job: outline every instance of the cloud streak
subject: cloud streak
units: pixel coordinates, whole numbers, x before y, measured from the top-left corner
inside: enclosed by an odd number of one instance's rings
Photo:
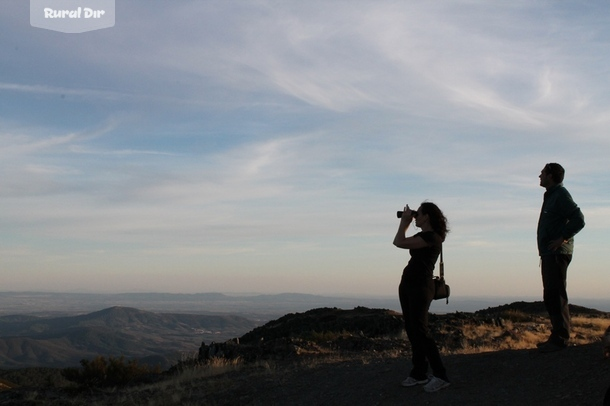
[[[156,276],[155,290],[203,291],[224,289],[267,292],[273,290],[352,294],[369,293],[392,294],[407,255],[390,246],[396,225],[395,211],[407,203],[413,206],[428,198],[444,208],[453,226],[446,250],[454,268],[467,270],[452,283],[460,294],[476,295],[477,272],[495,271],[494,287],[504,296],[524,293],[499,289],[519,278],[533,296],[539,293],[534,233],[542,192],[536,177],[545,162],[560,161],[567,169],[566,185],[584,209],[588,224],[576,246],[589,254],[573,264],[603,279],[599,258],[607,225],[607,125],[609,121],[607,16],[594,6],[555,2],[496,4],[461,1],[446,3],[354,2],[193,2],[150,3],[134,1],[117,6],[117,26],[81,35],[58,35],[10,21],[6,15],[27,15],[27,5],[11,2],[0,19],[11,47],[0,65],[0,171],[0,240],[7,255],[0,259],[0,277],[15,282],[6,289],[41,289],[48,277],[90,292],[82,272],[99,281],[107,271],[113,273],[98,289],[114,291],[135,285],[150,272]],[[380,291],[370,292],[364,276],[349,286],[343,283],[354,274],[371,276]],[[496,259],[514,252],[514,262]]]

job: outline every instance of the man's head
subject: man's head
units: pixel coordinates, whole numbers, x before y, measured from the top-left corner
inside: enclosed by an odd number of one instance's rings
[[[554,186],[554,185],[562,183],[564,178],[565,172],[564,168],[560,164],[556,163],[547,163],[539,175],[540,181],[540,186],[547,188]]]

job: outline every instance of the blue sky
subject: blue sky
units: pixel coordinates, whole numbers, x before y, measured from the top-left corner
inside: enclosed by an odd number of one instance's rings
[[[28,1],[4,0],[0,23],[0,271],[2,289],[101,292],[294,292],[330,295],[394,295],[409,254],[391,245],[398,224],[394,213],[408,203],[414,208],[425,199],[437,203],[449,218],[451,230],[444,248],[447,275],[455,297],[486,295],[540,297],[542,292],[534,232],[543,195],[537,176],[546,162],[560,162],[566,169],[565,185],[585,214],[587,226],[576,238],[576,249],[567,285],[572,297],[606,298],[610,284],[606,254],[610,224],[610,135],[610,6],[607,2],[365,1],[117,1],[115,27],[76,35],[30,27]]]

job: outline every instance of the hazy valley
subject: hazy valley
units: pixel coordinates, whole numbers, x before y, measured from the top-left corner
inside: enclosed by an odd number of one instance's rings
[[[137,358],[146,363],[153,364],[166,368],[179,360],[183,353],[190,353],[196,350],[202,341],[220,341],[240,335],[256,326],[256,322],[243,317],[232,315],[210,315],[155,313],[127,307],[112,307],[100,311],[75,316],[47,317],[20,315],[0,316],[0,368],[49,367],[60,367],[77,366],[82,358],[93,358],[98,355]]]
[[[317,307],[330,307],[351,308],[363,305],[376,308],[396,307],[391,300],[375,299],[336,298],[302,294],[256,295],[228,295],[217,293],[183,294],[151,293],[99,294],[77,293],[0,292],[0,368],[49,367],[63,367],[78,366],[80,359],[98,356],[123,356],[166,368],[197,351],[202,342],[220,342],[243,335],[257,326],[288,313],[305,311]]]

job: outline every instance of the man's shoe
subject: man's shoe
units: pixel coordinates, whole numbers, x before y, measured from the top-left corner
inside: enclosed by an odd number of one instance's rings
[[[433,376],[429,382],[424,386],[424,390],[427,392],[436,392],[440,390],[449,386],[450,386],[450,382],[448,382],[439,378]]]
[[[418,385],[423,385],[428,383],[429,379],[427,378],[422,380],[414,378],[410,376],[408,378],[401,382],[401,386],[406,387],[412,387]]]
[[[556,352],[564,349],[568,346],[565,344],[559,344],[555,342],[551,341],[549,341],[545,343],[538,347],[538,351],[542,353],[545,353]]]
[[[544,346],[550,342],[551,342],[551,339],[550,338],[545,341],[540,342],[536,344],[537,348],[539,348],[543,346]]]

